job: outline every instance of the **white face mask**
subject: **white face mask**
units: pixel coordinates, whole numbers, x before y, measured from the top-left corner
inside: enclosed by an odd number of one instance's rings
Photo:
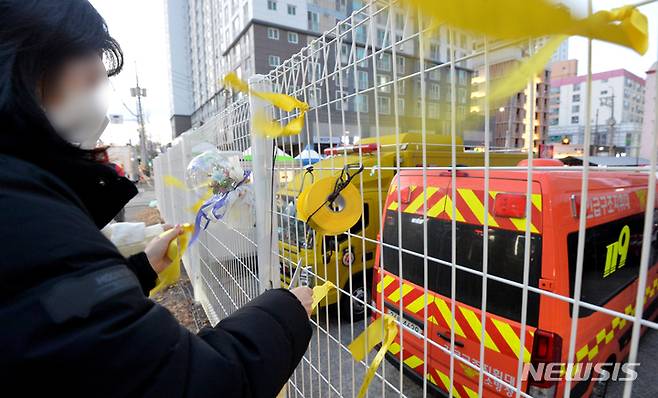
[[[61,105],[46,110],[46,114],[50,122],[59,135],[64,139],[74,145],[86,150],[93,149],[109,122],[107,115],[107,111],[109,107],[109,89],[108,82],[105,81],[93,89],[81,94],[69,95]]]

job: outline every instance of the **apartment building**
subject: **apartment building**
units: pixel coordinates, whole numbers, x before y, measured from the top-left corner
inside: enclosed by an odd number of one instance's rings
[[[526,149],[531,141],[534,151],[539,151],[541,145],[545,143],[548,130],[548,91],[551,77],[549,70],[543,69],[534,80],[534,87],[528,87],[524,90],[516,93],[509,98],[495,105],[495,109],[491,110],[489,123],[492,128],[490,145],[497,149]],[[513,71],[517,69],[524,58],[528,57],[527,46],[514,45],[492,51],[489,55],[489,78],[492,85],[506,77]],[[476,60],[474,66],[475,72],[472,82],[473,90],[471,95],[474,101],[471,112],[475,113],[481,111],[482,106],[475,102],[475,98],[484,98],[485,88],[485,67],[481,58]],[[532,107],[534,113],[530,127],[528,115]],[[534,96],[535,100],[534,105],[528,100]],[[492,46],[496,46],[496,42]]]
[[[234,94],[224,89],[221,79],[228,72],[235,71],[243,80],[254,74],[265,74],[346,18],[355,23],[365,18],[366,12],[358,12],[365,6],[362,1],[332,0],[167,0],[172,96],[172,123],[174,136],[181,133],[182,119],[187,117],[189,126],[199,126],[235,99]],[[374,134],[376,109],[380,133],[392,132],[396,124],[401,131],[416,131],[420,129],[420,78],[412,75],[421,69],[418,40],[410,37],[417,29],[417,18],[402,11],[390,15],[383,11],[374,18],[374,26],[366,29],[364,25],[339,34],[340,39],[328,56],[317,60],[308,70],[330,71],[359,59],[356,74],[324,79],[329,86],[311,94],[309,101],[318,104],[333,102],[344,110],[345,119],[336,135],[363,136]],[[450,84],[449,67],[439,67],[426,74],[426,100],[429,133],[446,133],[450,125]],[[424,69],[430,69],[447,61],[452,48],[458,59],[472,52],[473,42],[466,34],[456,34],[451,47],[446,30],[442,29],[428,39]],[[465,115],[469,107],[471,71],[466,61],[459,64],[456,73],[458,116]],[[329,121],[326,108],[307,120],[312,126],[328,132]],[[397,95],[392,92],[394,68],[396,72]],[[373,90],[365,90],[379,85],[376,104]],[[353,95],[360,90],[369,91],[361,95]],[[345,102],[335,100],[347,96]],[[397,54],[392,54],[394,42]]]
[[[637,156],[639,148],[644,112],[645,90],[645,80],[623,69],[592,74],[591,124],[592,128],[592,145],[596,148],[591,152],[621,156]],[[583,144],[586,121],[586,88],[587,76],[582,76],[570,76],[551,80],[551,89],[553,101],[551,108],[551,124],[549,128],[549,141],[556,142],[567,140],[573,144]]]

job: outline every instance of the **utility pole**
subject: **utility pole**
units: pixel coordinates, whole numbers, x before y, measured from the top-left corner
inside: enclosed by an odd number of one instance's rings
[[[590,148],[590,155],[596,155],[596,154],[598,150],[598,146],[600,146],[601,142],[599,130],[599,109],[598,106],[596,110],[595,121],[595,131],[594,136],[595,138],[593,148]]]
[[[144,173],[148,176],[150,176],[149,161],[146,140],[146,135],[141,97],[146,97],[146,89],[141,87],[140,88],[137,67],[136,70],[136,87],[130,88],[131,96],[136,98],[137,108],[137,121],[139,126],[138,129],[140,142],[141,162],[144,169]]]
[[[616,122],[614,117],[615,103],[615,96],[613,91],[611,96],[605,97],[600,98],[600,105],[611,108],[611,117],[607,120],[608,130],[607,143],[609,155],[614,156],[613,150],[614,144],[614,133]]]
[[[514,93],[516,94],[509,100],[508,107],[508,121],[506,134],[505,139],[505,149],[508,150],[511,148],[512,132],[513,110],[516,117],[516,100],[518,93]]]

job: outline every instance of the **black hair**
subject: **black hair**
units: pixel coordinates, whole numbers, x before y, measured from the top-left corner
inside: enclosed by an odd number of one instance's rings
[[[7,146],[7,141],[16,141],[16,134],[63,147],[63,140],[59,139],[45,116],[37,94],[37,87],[55,77],[60,67],[68,60],[85,55],[96,54],[102,57],[110,76],[117,74],[123,68],[123,54],[117,41],[110,36],[106,23],[94,7],[86,0],[0,0],[0,151]],[[68,145],[65,149],[72,150],[72,146]]]

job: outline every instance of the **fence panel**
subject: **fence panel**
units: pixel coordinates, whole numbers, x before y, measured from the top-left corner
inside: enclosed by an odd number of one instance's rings
[[[309,267],[312,285],[332,281],[340,292],[328,300],[339,305],[321,306],[312,317],[315,331],[311,346],[290,381],[287,396],[356,396],[375,351],[358,363],[352,359],[348,345],[369,324],[390,313],[397,321],[399,333],[369,388],[370,396],[426,396],[437,390],[449,396],[527,396],[541,394],[580,395],[601,387],[589,379],[529,385],[523,377],[529,360],[540,360],[536,351],[542,344],[563,342],[554,362],[581,364],[619,360],[638,349],[640,324],[655,329],[655,258],[651,256],[655,180],[654,165],[589,171],[589,152],[585,150],[583,166],[566,171],[556,163],[541,163],[537,159],[547,124],[548,71],[528,81],[526,89],[494,107],[486,100],[494,83],[515,67],[501,67],[501,56],[532,56],[540,45],[539,41],[492,42],[444,27],[435,27],[418,12],[395,6],[396,2],[372,2],[362,7],[268,74],[274,90],[299,98],[311,106],[301,135],[275,139],[276,147],[295,155],[309,146],[330,156],[309,168],[304,163],[274,164],[277,171],[297,176],[280,183],[275,211],[279,236],[278,257],[286,282],[298,264]],[[309,210],[302,218],[295,210],[306,183],[365,167],[352,183],[362,195],[360,220],[337,237],[321,233],[309,227]],[[621,286],[605,279],[615,299],[596,300],[598,258],[593,258],[597,233],[620,236],[620,223],[630,223],[636,248],[632,269]],[[634,203],[597,230],[599,210],[593,210],[605,185],[618,178],[616,192],[628,190],[627,184],[640,186],[614,199],[612,190],[602,195],[613,201]],[[513,192],[521,207],[515,216],[497,207],[508,197],[500,192]],[[298,114],[275,110],[276,119],[285,125]],[[600,343],[605,330],[607,341],[623,336],[623,349]],[[586,116],[585,148],[592,133],[591,110]],[[557,235],[541,229],[541,224],[561,229]],[[645,314],[631,316],[637,306],[645,308]],[[591,59],[587,89],[591,93]],[[552,257],[561,243],[561,257]],[[347,207],[339,198],[333,206]],[[568,216],[563,219],[555,215],[563,210]]]
[[[355,362],[348,346],[369,325],[393,317],[398,333],[368,388],[368,396],[424,397],[437,393],[454,397],[587,395],[603,385],[589,379],[530,384],[524,377],[526,366],[548,360],[539,348],[552,349],[553,362],[575,364],[629,360],[636,362],[641,330],[655,329],[658,283],[654,221],[656,149],[648,166],[591,168],[589,150],[583,151],[583,166],[569,166],[538,159],[546,132],[550,75],[545,72],[529,80],[526,89],[495,105],[486,100],[493,84],[518,66],[518,58],[536,53],[540,40],[492,41],[433,24],[419,12],[387,2],[368,2],[267,75],[250,80],[252,87],[288,94],[310,105],[302,134],[266,141],[251,134],[250,123],[254,110],[270,109],[253,99],[241,98],[199,129],[188,132],[155,162],[156,174],[165,172],[181,179],[188,160],[208,146],[241,153],[245,169],[253,168],[253,185],[261,193],[273,188],[274,205],[270,206],[268,194],[261,194],[256,227],[235,228],[221,223],[211,223],[187,261],[195,280],[195,291],[213,325],[265,289],[278,286],[272,267],[281,269],[280,282],[286,287],[297,266],[304,266],[304,281],[316,286],[329,280],[337,286],[312,316],[314,332],[310,348],[290,380],[285,394],[290,397],[356,397],[376,351]],[[319,230],[313,209],[302,215],[297,213],[300,194],[325,178],[337,180],[346,173],[354,176],[350,183],[360,194],[355,199],[342,190],[320,205],[338,213],[354,207],[360,216],[356,223],[335,235]],[[194,201],[158,183],[156,187],[162,212],[174,221],[191,219],[184,206]],[[592,135],[592,70],[589,56],[583,143],[589,149]],[[299,114],[271,109],[276,120],[284,125]],[[622,395],[623,386],[608,385],[610,395]],[[631,380],[623,395],[630,396]]]

